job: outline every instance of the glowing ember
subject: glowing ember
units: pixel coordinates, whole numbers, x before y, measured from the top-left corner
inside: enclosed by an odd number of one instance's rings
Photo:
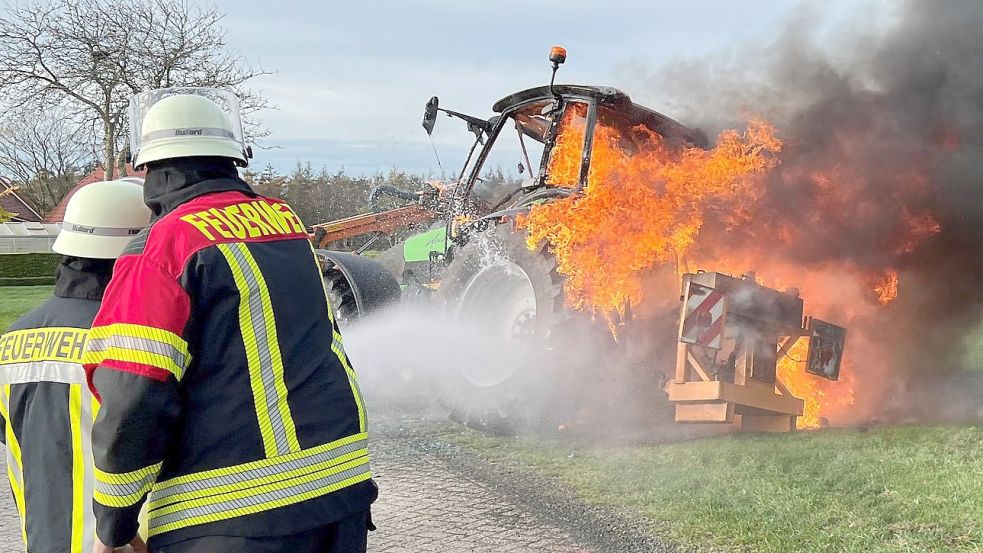
[[[903,218],[908,227],[907,238],[897,250],[898,254],[912,253],[918,245],[941,231],[941,227],[937,221],[929,214],[912,214],[906,211]]]
[[[897,272],[893,270],[888,270],[881,281],[874,287],[874,291],[877,297],[878,302],[882,305],[886,305],[895,300],[898,296],[899,282],[899,278]]]

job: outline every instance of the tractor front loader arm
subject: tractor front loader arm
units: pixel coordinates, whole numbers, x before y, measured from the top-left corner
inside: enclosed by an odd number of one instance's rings
[[[328,222],[313,226],[312,240],[316,248],[323,248],[329,243],[374,233],[390,233],[400,228],[419,223],[430,223],[438,218],[439,214],[432,209],[422,204],[413,204],[377,213],[369,213]]]

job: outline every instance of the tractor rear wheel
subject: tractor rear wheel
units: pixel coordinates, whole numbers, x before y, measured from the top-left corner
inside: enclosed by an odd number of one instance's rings
[[[395,277],[381,264],[372,259],[347,253],[328,250],[314,250],[321,266],[325,288],[336,319],[342,328],[366,315],[399,302],[401,295],[401,290]]]
[[[492,359],[461,359],[459,372],[451,378],[451,415],[458,421],[482,431],[507,434],[526,429],[558,426],[571,420],[590,379],[601,377],[600,362],[612,339],[605,325],[596,323],[586,314],[569,310],[564,305],[563,276],[557,272],[556,259],[545,247],[532,251],[526,246],[525,233],[513,230],[510,225],[500,225],[475,238],[455,252],[453,260],[444,272],[437,294],[447,309],[464,327],[483,336],[483,350],[495,352]]]

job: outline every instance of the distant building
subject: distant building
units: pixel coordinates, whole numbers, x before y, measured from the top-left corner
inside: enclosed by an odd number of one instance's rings
[[[0,176],[0,192],[7,192],[4,194],[0,195],[0,209],[13,214],[12,222],[41,222],[43,218],[41,214],[24,198],[18,194],[10,182]]]

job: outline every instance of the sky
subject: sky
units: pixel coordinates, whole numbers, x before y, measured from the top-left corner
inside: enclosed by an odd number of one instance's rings
[[[276,73],[254,79],[252,85],[276,107],[258,115],[271,134],[256,151],[255,166],[270,164],[285,172],[301,161],[333,171],[366,174],[395,168],[437,175],[441,172],[421,123],[424,104],[433,95],[439,96],[441,107],[487,117],[495,100],[517,90],[549,83],[548,49],[555,44],[566,46],[569,56],[556,81],[616,86],[648,106],[660,111],[652,81],[639,74],[671,63],[723,54],[748,44],[768,43],[779,31],[801,2],[772,0],[706,1],[462,0],[332,2],[307,0],[273,3],[266,0],[217,0],[213,4],[226,14],[227,43],[252,64]],[[445,171],[459,170],[470,142],[461,122],[440,118],[433,138]],[[822,9],[834,17],[849,17],[852,8],[850,0],[826,1]]]

